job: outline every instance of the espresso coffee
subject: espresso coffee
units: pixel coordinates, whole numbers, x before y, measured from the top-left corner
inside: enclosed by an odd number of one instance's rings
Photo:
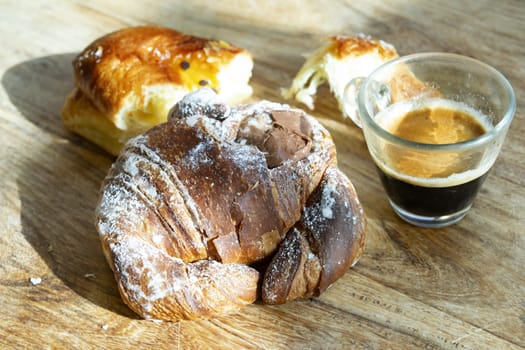
[[[488,168],[480,164],[483,158],[483,153],[450,151],[446,149],[430,152],[417,144],[455,144],[467,141],[480,136],[487,132],[490,128],[487,118],[480,113],[469,109],[461,104],[443,99],[435,99],[419,106],[407,105],[396,106],[378,115],[377,122],[389,132],[403,139],[417,143],[409,147],[400,147],[386,142],[382,147],[381,159],[376,159],[381,180],[393,205],[399,210],[426,217],[436,217],[449,215],[469,209],[487,174]]]
[[[421,216],[428,217],[437,217],[451,215],[470,208],[478,191],[483,183],[488,173],[462,184],[442,187],[427,187],[423,185],[418,185],[400,180],[384,172],[378,167],[381,181],[392,203],[398,209]]]

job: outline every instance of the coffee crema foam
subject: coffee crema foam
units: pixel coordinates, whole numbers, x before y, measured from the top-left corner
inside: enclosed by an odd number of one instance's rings
[[[402,102],[394,104],[377,115],[375,119],[378,124],[390,133],[407,140],[414,142],[428,144],[451,144],[463,142],[480,136],[494,128],[488,117],[463,103],[439,98],[433,98],[416,102]],[[493,164],[489,161],[483,162],[484,155],[482,151],[473,152],[453,150],[431,151],[422,149],[399,146],[383,141],[376,148],[375,152],[371,152],[379,168],[391,176],[412,184],[428,187],[446,187],[464,183],[479,177],[488,171]]]

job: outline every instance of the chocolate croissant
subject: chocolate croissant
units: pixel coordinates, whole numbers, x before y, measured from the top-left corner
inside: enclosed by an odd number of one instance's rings
[[[175,320],[209,318],[233,312],[255,301],[260,294],[264,303],[277,304],[319,295],[350,268],[362,254],[365,240],[365,217],[356,193],[350,181],[336,166],[336,149],[328,131],[303,111],[267,101],[230,108],[210,89],[201,89],[185,97],[170,112],[168,121],[129,141],[111,168],[102,186],[100,199],[96,214],[96,224],[105,254],[114,273],[122,298],[132,310],[147,319]]]

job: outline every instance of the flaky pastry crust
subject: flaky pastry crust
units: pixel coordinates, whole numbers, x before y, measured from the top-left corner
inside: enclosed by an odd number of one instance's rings
[[[283,97],[287,99],[294,99],[304,104],[310,109],[314,109],[314,102],[318,87],[327,82],[342,112],[359,125],[360,121],[356,105],[346,97],[345,90],[350,82],[354,79],[366,78],[372,71],[384,63],[398,57],[396,50],[390,43],[361,34],[347,36],[340,35],[327,38],[327,43],[311,54],[296,74],[289,88],[281,90]]]
[[[248,85],[253,65],[252,57],[246,50],[221,41],[207,39],[185,34],[169,28],[156,26],[143,26],[123,29],[106,35],[96,40],[86,47],[73,61],[75,88],[66,99],[62,112],[62,118],[66,127],[98,144],[114,155],[118,154],[122,146],[128,139],[141,133],[155,125],[166,121],[169,109],[186,94],[204,86],[215,89],[227,102],[232,104],[239,103],[251,95],[253,89]]]

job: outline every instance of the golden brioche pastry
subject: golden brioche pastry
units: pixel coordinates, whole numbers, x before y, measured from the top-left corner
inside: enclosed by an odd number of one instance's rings
[[[336,166],[336,149],[329,133],[317,120],[302,111],[285,105],[264,101],[230,108],[210,89],[201,89],[186,96],[171,110],[168,122],[155,127],[129,141],[113,165],[103,183],[96,213],[96,223],[105,255],[115,275],[119,291],[126,304],[140,316],[149,319],[171,320],[208,318],[235,312],[244,305],[253,303],[260,294],[264,303],[278,304],[319,295],[346,272],[361,256],[365,241],[365,216],[352,183]]]
[[[166,120],[169,109],[186,94],[204,86],[215,89],[224,100],[231,104],[236,104],[250,96],[252,92],[249,82],[253,66],[252,56],[247,51],[222,41],[209,40],[181,33],[169,28],[154,26],[144,26],[124,29],[111,33],[96,40],[73,60],[75,88],[68,96],[62,109],[62,119],[65,126],[95,143],[116,156],[127,140]]]
[[[343,108],[345,101],[345,88],[355,78],[365,78],[374,70],[384,63],[398,57],[396,50],[391,44],[361,34],[353,36],[335,36],[328,38],[328,43],[310,55],[296,75],[290,87],[282,90],[283,98],[294,99],[304,104],[310,109],[314,109],[314,97],[319,86],[327,82],[342,111],[355,122],[359,125],[359,117],[357,113],[357,107]]]

